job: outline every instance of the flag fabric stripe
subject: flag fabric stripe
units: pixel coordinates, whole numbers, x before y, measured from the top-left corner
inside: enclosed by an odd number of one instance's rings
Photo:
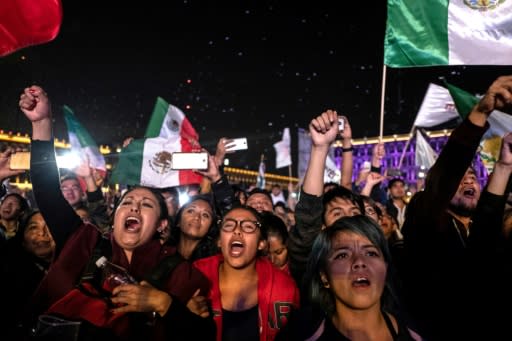
[[[440,0],[419,1],[415,0],[388,0],[388,15],[384,47],[384,64],[393,67],[406,67],[440,65],[512,65],[512,1],[490,0],[483,2],[475,0],[460,1]]]
[[[5,56],[18,50],[30,46],[45,43],[51,41],[58,35],[62,20],[62,6],[60,0],[2,0],[0,4],[0,57]]]
[[[471,111],[474,106],[478,103],[478,99],[471,94],[449,83],[445,82],[445,84],[448,90],[450,95],[454,101],[455,106],[459,115],[463,118],[467,117]]]
[[[423,166],[427,169],[430,169],[433,165],[438,156],[431,146],[419,130],[417,130],[416,133],[415,161],[415,166]]]
[[[140,182],[142,185],[160,188],[170,186],[167,184],[181,184],[179,174],[180,171],[175,171],[171,170],[171,155],[169,151],[180,149],[180,145],[179,141],[168,140],[168,139],[161,137],[146,139],[144,144]]]
[[[90,146],[97,145],[93,139],[86,129],[82,125],[82,124],[77,121],[75,116],[72,110],[67,106],[65,104],[63,108],[64,112],[64,118],[67,125],[68,132],[74,133],[77,139],[80,146]],[[80,134],[76,133],[80,130]]]
[[[150,138],[161,136],[162,137],[179,137],[179,128],[184,118],[184,114],[174,106],[170,106],[163,98],[157,96],[157,98],[150,121],[146,130],[145,137]]]
[[[136,185],[140,184],[141,178],[141,172],[143,161],[143,154],[145,139],[133,139],[127,147],[123,148],[119,156],[118,162],[111,176],[111,182],[113,183],[129,185]]]
[[[448,33],[447,29],[448,7],[448,0],[428,0],[428,6],[425,6],[424,1],[412,0],[388,0],[387,15],[388,15],[384,46],[384,63],[389,66],[394,67],[436,65],[443,65],[448,64]]]
[[[473,1],[450,1],[448,16],[449,65],[484,65],[488,64],[501,65],[512,65],[512,1],[489,0],[487,5],[483,2]],[[474,8],[470,7],[467,2],[471,4]]]
[[[96,143],[84,126],[77,120],[72,110],[68,106],[64,105],[63,109],[65,122],[68,130],[68,135],[72,150],[83,157],[86,154],[89,160],[90,167],[102,171],[106,171],[106,162]]]

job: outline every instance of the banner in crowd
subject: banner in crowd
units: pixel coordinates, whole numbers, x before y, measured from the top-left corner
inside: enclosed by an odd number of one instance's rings
[[[62,20],[62,6],[60,0],[2,0],[0,3],[0,57],[4,56],[26,47],[44,43],[51,41],[58,35]]]
[[[190,122],[182,111],[176,107],[167,103],[164,99],[158,97],[148,126],[145,135],[145,139],[134,140],[121,152],[118,163],[112,174],[112,182],[129,185],[140,184],[151,187],[160,188],[201,183],[202,176],[190,170],[171,170],[171,152],[187,152],[198,151],[200,148],[198,135]]]
[[[289,128],[284,128],[282,140],[278,142],[273,145],[276,153],[276,169],[282,168],[288,166],[292,164],[291,151],[291,140]]]
[[[71,108],[65,105],[63,107],[64,119],[67,127],[69,140],[71,145],[71,150],[77,154],[83,160],[88,159],[90,167],[98,171],[100,175],[104,178],[106,174],[106,164],[104,156],[101,153],[96,143],[85,127],[77,120]]]
[[[299,182],[301,183],[305,175],[309,161],[311,150],[311,139],[307,130],[300,128],[298,130],[298,166],[297,173],[299,178]],[[339,168],[336,164],[334,160],[334,149],[332,146],[327,157],[326,162],[324,173],[324,183],[329,182],[334,182],[339,183],[341,179],[341,172]]]
[[[264,155],[261,155],[261,159],[260,162],[258,169],[258,173],[257,178],[256,187],[261,189],[265,189],[265,175],[266,167],[264,159]]]
[[[387,23],[384,46],[384,63],[391,67],[408,67],[438,65],[512,65],[512,1],[494,0],[483,1],[471,0],[460,1],[450,0],[423,1],[413,0],[388,0],[387,13]]]

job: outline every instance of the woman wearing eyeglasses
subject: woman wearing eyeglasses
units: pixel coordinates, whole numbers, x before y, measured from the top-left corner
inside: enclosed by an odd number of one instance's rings
[[[212,286],[208,294],[207,300],[200,299],[200,302],[209,302],[217,327],[217,340],[227,341],[232,340],[258,341],[273,340],[278,331],[287,323],[288,316],[292,310],[298,308],[299,302],[299,291],[292,277],[276,268],[267,258],[260,255],[261,251],[266,248],[266,231],[262,225],[260,216],[252,207],[242,206],[228,210],[220,224],[220,242],[221,254],[196,261],[194,265],[209,279]]]

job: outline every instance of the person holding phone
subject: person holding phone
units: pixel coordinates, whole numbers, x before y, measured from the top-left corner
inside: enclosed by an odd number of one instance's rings
[[[80,335],[88,340],[94,335],[109,339],[138,340],[168,340],[211,339],[215,337],[213,321],[199,317],[188,310],[186,304],[198,290],[206,294],[209,285],[205,277],[187,262],[181,262],[169,273],[162,275],[158,285],[153,285],[146,281],[148,271],[152,271],[167,257],[176,253],[175,248],[159,243],[158,229],[168,224],[166,203],[159,192],[151,187],[134,186],[124,193],[114,211],[111,233],[103,242],[107,244],[98,251],[108,248],[112,262],[129,270],[131,274],[139,283],[118,285],[107,298],[96,293],[93,310],[87,303],[92,292],[78,294],[75,290],[83,290],[85,284],[94,285],[96,272],[89,278],[83,277],[102,237],[101,233],[96,226],[83,222],[63,196],[59,188],[59,173],[55,158],[51,105],[46,92],[40,87],[35,85],[24,89],[19,102],[19,107],[32,124],[31,158],[31,176],[35,198],[41,213],[55,239],[56,257],[33,297],[28,313],[34,321],[39,315],[51,312],[58,312],[60,317],[72,320],[79,320],[89,327],[82,330],[86,335]]]

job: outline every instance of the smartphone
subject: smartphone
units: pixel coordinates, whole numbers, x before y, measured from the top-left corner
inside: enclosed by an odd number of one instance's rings
[[[11,155],[10,158],[10,164],[9,166],[11,170],[29,170],[30,168],[30,152],[26,151],[27,152],[17,152]]]
[[[230,141],[226,143],[226,151],[246,150],[248,149],[247,138],[243,137],[245,138],[237,138],[229,140]]]
[[[193,169],[204,170],[208,169],[208,152],[175,152],[171,154],[171,169],[176,170]]]
[[[339,132],[342,132],[344,129],[344,119],[342,117],[338,117],[338,128]]]
[[[371,169],[371,162],[369,161],[364,161],[361,167],[361,171],[364,171],[369,172]]]
[[[400,169],[392,168],[388,168],[387,171],[387,176],[392,177],[402,177],[403,175],[401,170]]]

